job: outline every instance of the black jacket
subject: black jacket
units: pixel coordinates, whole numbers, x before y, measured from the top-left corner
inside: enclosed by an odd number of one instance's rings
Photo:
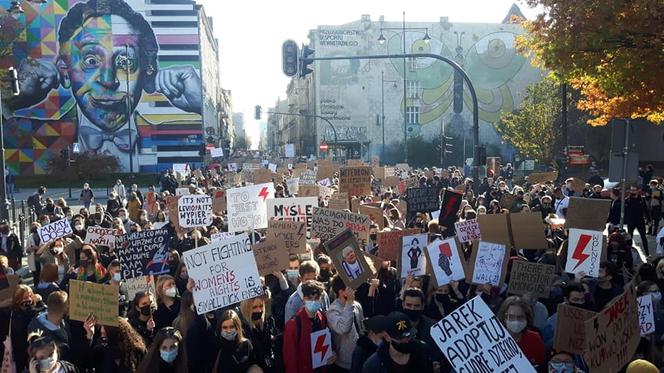
[[[0,246],[0,254],[5,255],[11,259],[18,259],[22,258],[23,254],[23,249],[18,236],[14,232],[10,232],[7,237],[6,248],[7,251],[5,252],[3,247]]]
[[[424,342],[416,340],[416,348],[413,349],[408,365],[407,370],[411,372],[424,373],[428,373],[433,371],[433,365],[428,348]],[[389,371],[391,359],[389,355],[389,343],[383,343],[374,354],[373,353],[364,364],[362,370],[363,373],[388,373]]]
[[[377,346],[367,335],[362,335],[358,340],[355,348],[352,355],[352,359],[350,373],[362,373],[364,364],[370,356],[374,354],[377,350]]]

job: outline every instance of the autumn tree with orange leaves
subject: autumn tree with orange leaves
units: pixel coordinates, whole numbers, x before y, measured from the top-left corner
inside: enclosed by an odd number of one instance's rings
[[[612,119],[633,118],[645,118],[655,123],[661,123],[664,119],[664,0],[524,0],[529,6],[542,8],[543,12],[535,20],[523,22],[528,33],[518,41],[521,51],[532,56],[535,64],[552,71],[582,93],[582,99],[577,102],[578,108],[589,112],[594,118],[587,122],[593,125],[604,125]]]

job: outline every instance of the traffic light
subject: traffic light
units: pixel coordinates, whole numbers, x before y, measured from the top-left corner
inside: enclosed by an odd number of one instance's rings
[[[313,72],[313,69],[309,67],[314,61],[312,56],[315,51],[307,46],[303,45],[300,58],[299,69],[299,73],[301,78],[303,78],[307,75]]]
[[[479,148],[479,160],[478,165],[482,166],[486,165],[487,158],[486,151],[486,147],[482,145],[480,145]]]
[[[13,67],[9,67],[9,77],[11,84],[12,92],[14,96],[18,96],[20,94],[20,90],[17,70]]]
[[[206,153],[206,145],[203,143],[201,143],[199,149],[199,156],[204,157]]]
[[[260,120],[262,115],[262,109],[260,105],[256,105],[255,108],[255,120]]]
[[[291,40],[288,40],[283,43],[282,48],[282,70],[286,76],[291,77],[297,75],[298,69],[298,47],[295,41]]]
[[[60,156],[64,161],[69,162],[69,150],[68,148],[64,148],[60,150]]]

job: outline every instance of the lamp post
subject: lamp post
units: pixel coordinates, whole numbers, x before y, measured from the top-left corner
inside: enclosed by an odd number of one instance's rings
[[[397,80],[384,80],[384,71],[381,71],[381,114],[382,136],[382,142],[381,159],[385,160],[384,159],[385,155],[385,113],[384,90],[384,83],[387,82],[393,83],[395,89],[397,86]]]
[[[130,63],[130,59],[128,51],[128,44],[125,44],[125,64],[126,80],[126,84],[127,118],[127,122],[129,133],[129,158],[130,174],[130,178],[133,178],[134,171],[133,168],[133,150],[131,134],[131,103],[129,85]]]
[[[404,154],[405,162],[408,163],[407,133],[408,120],[407,111],[407,88],[406,53],[407,55],[406,46],[406,30],[425,30],[425,35],[422,40],[428,44],[431,39],[428,33],[428,28],[406,27],[405,12],[404,10],[402,13],[402,28],[388,28],[382,27],[380,28],[381,32],[378,39],[379,44],[383,44],[386,40],[383,34],[383,30],[400,30],[402,33],[403,59],[402,73],[403,77],[403,102],[404,124]]]

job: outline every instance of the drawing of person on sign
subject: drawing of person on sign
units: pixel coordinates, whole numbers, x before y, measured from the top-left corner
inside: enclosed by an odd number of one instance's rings
[[[363,272],[362,266],[358,260],[356,254],[354,250],[350,245],[342,250],[342,261],[341,261],[344,272],[348,276],[350,280],[354,280],[360,276]]]
[[[416,270],[419,266],[419,260],[422,254],[422,249],[418,246],[420,246],[419,240],[417,238],[413,238],[410,245],[411,246],[407,253],[408,258],[410,259],[410,269],[412,270]]]

